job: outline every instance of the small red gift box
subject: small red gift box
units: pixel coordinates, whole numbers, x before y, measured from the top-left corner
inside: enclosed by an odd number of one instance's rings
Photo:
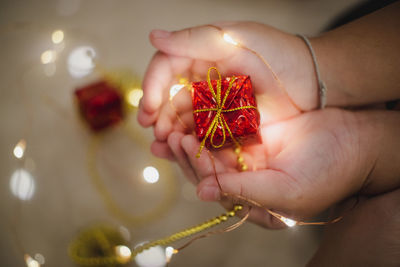
[[[115,124],[122,120],[123,116],[123,100],[120,92],[105,81],[100,81],[84,87],[76,89],[75,94],[78,104],[80,112],[85,121],[88,123],[92,130],[99,131]]]
[[[208,148],[217,148],[236,145],[259,143],[261,140],[259,133],[260,116],[258,111],[253,89],[249,76],[242,75],[238,76],[228,77],[222,80],[220,75],[216,68],[210,68],[208,74],[208,81],[192,82],[192,99],[195,128],[196,133],[201,143],[199,154],[204,146]],[[220,80],[211,80],[210,73],[213,69],[217,71]]]

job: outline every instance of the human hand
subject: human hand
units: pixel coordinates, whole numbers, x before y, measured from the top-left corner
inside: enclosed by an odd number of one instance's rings
[[[250,170],[246,172],[236,172],[236,155],[229,149],[214,152],[214,159],[219,181],[223,192],[250,199],[285,216],[296,219],[308,218],[324,210],[330,206],[358,192],[366,194],[378,194],[396,188],[400,185],[400,167],[392,162],[400,162],[400,157],[396,152],[400,145],[398,138],[400,115],[396,112],[369,111],[353,112],[336,109],[328,109],[306,113],[292,119],[261,127],[262,144],[243,148],[243,153]],[[200,181],[197,188],[199,197],[203,200],[216,201],[221,199],[221,193],[217,183],[212,164],[207,152],[203,152],[199,159],[195,157],[199,146],[197,139],[191,135],[185,135],[179,132],[174,132],[168,137],[168,142],[174,155],[188,178]],[[253,208],[250,219],[258,223],[272,228],[283,227],[262,209]],[[229,206],[231,202],[225,204]]]
[[[169,135],[172,131],[185,132],[176,117],[175,112],[168,103],[169,89],[178,75],[204,80],[209,66],[216,66],[223,75],[239,74],[250,75],[257,99],[258,106],[263,124],[288,118],[298,114],[303,110],[310,110],[317,107],[317,91],[313,64],[308,50],[303,41],[294,36],[264,25],[250,22],[227,22],[215,24],[218,28],[209,25],[191,28],[176,32],[154,31],[150,34],[150,39],[154,47],[159,50],[154,56],[145,75],[143,85],[144,94],[139,111],[138,120],[144,126],[154,126],[154,133],[156,140],[152,147],[152,152],[158,156],[173,159],[171,152],[166,142]],[[261,54],[269,63],[281,81],[283,86],[280,86],[270,70],[257,56],[244,49],[232,45],[224,41],[218,27],[237,40]],[[191,123],[192,113],[191,100],[188,96],[185,100],[178,100],[176,104],[179,110],[184,113],[180,115],[187,125]]]

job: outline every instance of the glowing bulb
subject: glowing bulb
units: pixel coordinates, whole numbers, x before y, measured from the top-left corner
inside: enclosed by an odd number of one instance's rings
[[[115,252],[118,258],[118,261],[123,264],[128,263],[131,257],[131,251],[127,246],[123,245],[120,245],[115,247]]]
[[[135,88],[135,89],[130,90],[127,95],[127,99],[128,103],[134,107],[138,107],[139,105],[140,100],[143,96],[143,91],[140,89]]]
[[[143,171],[143,176],[146,182],[151,183],[156,183],[159,179],[159,173],[157,169],[151,166],[147,166]]]
[[[165,248],[165,255],[167,263],[169,263],[173,255],[174,254],[178,253],[178,250],[177,250],[170,246],[169,246]]]
[[[238,41],[237,43],[229,34],[225,33],[223,35],[223,39],[228,43],[232,44],[236,46],[238,45]]]
[[[170,99],[172,99],[181,89],[185,87],[185,85],[183,84],[175,84],[171,86],[170,91]]]
[[[39,261],[37,262],[41,265],[45,264],[45,258],[42,254],[38,253],[36,253],[34,257],[36,261]]]
[[[288,227],[292,227],[296,225],[297,223],[297,222],[293,220],[282,216],[280,220],[285,223]]]
[[[41,60],[42,64],[48,64],[54,62],[56,59],[56,52],[53,50],[47,50],[43,52],[41,56]]]
[[[62,42],[64,38],[64,32],[61,30],[57,30],[52,33],[52,41],[54,44],[58,44]]]
[[[136,264],[140,267],[164,267],[166,264],[165,252],[163,248],[160,246],[156,246],[146,250],[145,250],[136,256],[135,259]]]
[[[24,257],[27,267],[40,267],[40,266],[39,262],[32,258],[30,255],[26,254],[25,253]]]
[[[21,139],[14,148],[13,153],[16,158],[21,159],[24,155],[24,154],[26,147],[26,141],[23,139]]]
[[[27,171],[24,169],[19,169],[15,170],[11,177],[10,182],[10,187],[12,194],[22,200],[28,200],[32,198],[35,190],[35,184],[33,176]]]
[[[93,59],[95,58],[96,54],[95,50],[92,47],[88,46],[80,46],[71,51],[71,52],[68,57],[67,63],[69,72],[73,78],[81,78],[91,73],[93,70],[95,66]]]

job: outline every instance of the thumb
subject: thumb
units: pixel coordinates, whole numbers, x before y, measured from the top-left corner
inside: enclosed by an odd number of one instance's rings
[[[230,55],[236,47],[224,41],[222,33],[216,26],[210,25],[205,25],[196,27],[184,29],[179,31],[170,32],[162,30],[153,30],[150,34],[150,40],[154,47],[165,53],[173,55],[194,58],[209,61],[215,61],[223,59]]]
[[[202,180],[197,187],[197,192],[200,199],[206,201],[218,201],[222,197],[221,193],[228,193],[234,196],[238,196],[246,198],[256,202],[264,206],[271,208],[288,209],[292,210],[301,198],[301,189],[294,179],[283,172],[269,169],[259,171],[232,173],[218,174],[218,180],[222,188],[222,192],[220,190],[215,176],[208,177]]]

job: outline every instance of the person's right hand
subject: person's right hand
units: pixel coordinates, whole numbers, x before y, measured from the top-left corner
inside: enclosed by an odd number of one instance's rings
[[[372,195],[386,192],[400,187],[400,164],[400,156],[397,152],[400,148],[400,141],[397,136],[400,131],[400,116],[399,112],[371,111],[353,112],[337,109],[327,109],[305,113],[288,120],[261,127],[262,144],[243,147],[243,154],[250,171],[238,172],[236,168],[236,157],[232,149],[224,149],[213,153],[218,179],[224,193],[250,199],[287,217],[303,220],[317,214],[334,204],[356,193]],[[174,131],[167,140],[177,160],[187,177],[200,180],[197,188],[200,199],[208,201],[219,201],[222,197],[210,159],[204,150],[200,158],[195,158],[199,145],[198,140],[192,135],[185,135]],[[250,219],[262,225],[272,228],[283,226],[261,208],[253,208]],[[229,201],[224,203],[227,208],[233,204]]]
[[[168,103],[169,91],[172,84],[177,83],[177,76],[187,77],[191,80],[205,80],[208,68],[215,65],[223,76],[238,75],[250,75],[255,92],[262,123],[267,124],[274,121],[286,119],[297,115],[302,111],[312,110],[318,106],[315,72],[310,54],[307,47],[301,39],[268,26],[251,22],[226,22],[213,25],[201,26],[174,32],[155,30],[150,35],[151,42],[159,51],[155,54],[147,70],[143,84],[144,95],[139,110],[138,119],[142,126],[154,126],[155,141],[151,149],[155,155],[166,158],[173,159],[171,152],[166,143],[167,138],[172,131],[185,132],[176,118],[175,112]],[[282,87],[275,79],[271,71],[257,56],[243,48],[236,47],[224,41],[222,34],[218,27],[245,46],[253,49],[264,57],[282,82]],[[185,113],[180,115],[187,125],[191,125],[193,119],[191,99],[187,98],[176,103],[178,110]]]

